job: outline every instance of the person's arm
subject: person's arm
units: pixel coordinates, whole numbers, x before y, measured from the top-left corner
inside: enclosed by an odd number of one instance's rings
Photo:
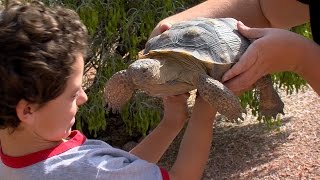
[[[186,130],[181,143],[177,158],[174,164],[169,172],[170,179],[175,180],[185,179],[192,180],[200,180],[207,162],[210,150],[212,139],[213,128],[213,124],[217,110],[211,106],[199,96],[196,100],[193,111]]]
[[[305,50],[305,57],[301,59],[300,64],[296,67],[298,67],[295,72],[297,73],[304,78],[313,89],[320,97],[320,73],[319,69],[320,65],[320,46],[317,44],[313,42],[308,42],[310,43],[307,43],[304,50]]]
[[[181,21],[190,20],[199,17],[217,18],[224,17],[232,17],[236,19],[240,20],[250,25],[262,27],[269,27],[270,25],[267,19],[265,18],[261,9],[259,0],[208,0],[204,2],[186,10],[174,15],[168,17],[160,21],[154,29],[150,35],[150,38],[160,34],[169,28],[171,25]]]
[[[286,30],[271,28],[250,28],[239,22],[238,25],[238,29],[240,33],[250,39],[255,39],[246,51],[240,58],[238,63],[237,63],[229,70],[224,74],[222,80],[228,88],[229,88],[234,92],[242,92],[248,89],[260,78],[265,75],[276,72],[289,71],[298,73],[302,77],[309,83],[316,92],[320,95],[320,72],[318,68],[320,65],[320,47],[316,43],[297,34]]]
[[[308,6],[299,2],[296,0],[208,0],[204,2],[191,8],[174,15],[166,18],[160,21],[155,28],[151,34],[150,37],[160,34],[168,28],[170,24],[174,24],[180,21],[189,20],[198,17],[220,18],[223,17],[231,17],[236,19],[251,27],[270,27],[287,28],[295,26],[303,23],[309,20]]]
[[[169,172],[168,171],[171,180],[179,179],[185,179],[192,180],[201,178],[210,150],[212,138],[213,124],[214,118],[217,111],[200,97],[197,97],[194,108],[180,146],[177,159]],[[168,100],[164,102],[165,108],[165,114],[163,119],[159,125],[140,143],[129,153],[137,155],[140,158],[150,162],[157,163],[174,138],[182,128],[184,124],[187,112],[182,102],[186,100],[181,95],[176,97],[172,97]]]
[[[309,9],[308,5],[302,3],[296,0],[260,0],[261,10],[265,17],[269,22],[271,26],[271,27],[287,29],[304,23],[308,22],[310,18],[309,15]],[[251,27],[255,27],[254,25],[248,24],[244,22],[243,23]]]
[[[183,127],[188,118],[187,101],[189,93],[181,95],[173,96],[163,98],[164,110],[164,116],[156,128],[147,136],[135,147],[129,152],[133,154],[140,158],[152,163],[157,163],[174,139]]]

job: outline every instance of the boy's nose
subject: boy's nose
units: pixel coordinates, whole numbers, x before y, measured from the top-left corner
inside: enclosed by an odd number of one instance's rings
[[[80,95],[78,96],[77,103],[78,107],[79,106],[85,103],[88,99],[87,95],[81,87]]]

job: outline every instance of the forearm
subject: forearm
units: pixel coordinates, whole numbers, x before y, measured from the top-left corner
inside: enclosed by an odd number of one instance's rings
[[[147,136],[134,148],[129,152],[133,154],[140,158],[152,163],[157,163],[166,150],[180,131],[182,129],[183,125],[175,126],[171,126],[164,122],[170,122],[170,120],[167,120],[163,119],[155,129]]]
[[[287,29],[307,22],[308,20],[309,22],[309,10],[308,5],[303,4],[296,0],[260,0],[260,6],[264,15],[269,22],[271,26],[271,27]]]
[[[305,57],[301,58],[300,64],[298,66],[297,73],[305,79],[312,88],[316,91],[319,96],[320,94],[320,73],[319,69],[320,65],[320,46],[313,42],[310,41],[305,44],[305,49],[301,50]]]
[[[199,109],[194,109],[183,138],[182,140],[177,158],[172,168],[169,172],[171,179],[189,179],[191,180],[196,179],[200,179],[207,162],[208,156],[210,151],[213,129],[213,123],[216,111],[209,108],[201,108],[194,106]]]
[[[184,20],[188,20],[192,19],[196,17],[208,17],[213,18],[228,17],[232,17],[241,21],[245,24],[252,27],[269,27],[269,23],[263,14],[261,9],[259,0],[209,0],[200,4],[178,14],[168,17],[162,21],[171,23],[178,22]]]
[[[241,21],[245,24],[250,27],[270,27],[285,28],[285,29],[307,22],[309,19],[309,10],[308,5],[303,4],[295,0],[208,0],[200,4],[175,15],[169,17],[163,20],[160,24],[167,22],[172,24],[184,20],[189,20],[198,17],[220,18],[223,17],[231,17]]]

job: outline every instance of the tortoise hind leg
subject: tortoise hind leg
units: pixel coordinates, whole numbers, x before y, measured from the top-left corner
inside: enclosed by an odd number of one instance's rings
[[[276,90],[274,89],[271,77],[271,75],[266,75],[257,81],[255,85],[259,93],[259,99],[260,109],[261,115],[266,117],[267,118],[272,118],[270,117],[276,118],[277,114],[282,113],[280,114],[284,114],[283,110],[284,106],[284,104]]]
[[[229,120],[236,121],[239,119],[237,118],[243,119],[241,114],[246,112],[245,111],[242,107],[240,103],[239,98],[230,90],[228,88],[218,81],[205,74],[201,74],[203,75],[200,75],[196,84],[197,89],[202,98],[208,102],[216,108],[217,108],[218,112],[227,117]]]

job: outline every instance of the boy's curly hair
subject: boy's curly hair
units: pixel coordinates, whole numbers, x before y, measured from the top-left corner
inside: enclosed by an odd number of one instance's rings
[[[72,71],[72,66],[75,61],[75,54],[80,53],[85,56],[87,45],[87,31],[85,27],[81,22],[77,13],[71,10],[60,7],[49,8],[38,1],[34,1],[30,3],[22,3],[18,1],[11,1],[6,3],[4,9],[0,10],[0,129],[9,128],[15,129],[19,125],[20,121],[16,114],[16,106],[21,99],[23,99],[31,103],[36,103],[42,105],[55,98],[63,92],[66,86],[66,83]]]

